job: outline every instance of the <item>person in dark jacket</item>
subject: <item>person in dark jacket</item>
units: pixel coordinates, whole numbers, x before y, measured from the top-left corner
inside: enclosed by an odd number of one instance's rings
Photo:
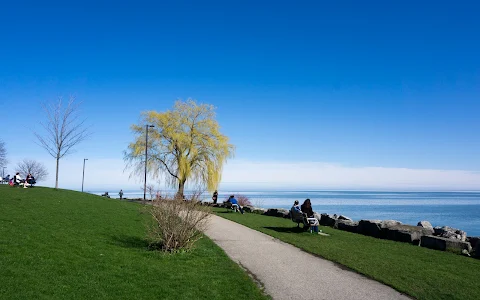
[[[314,213],[312,208],[311,201],[310,199],[306,199],[302,205],[301,206],[301,210],[307,217],[312,218],[314,217]]]
[[[215,192],[214,192],[212,197],[213,203],[214,204],[216,204],[218,199],[218,192],[216,189]]]

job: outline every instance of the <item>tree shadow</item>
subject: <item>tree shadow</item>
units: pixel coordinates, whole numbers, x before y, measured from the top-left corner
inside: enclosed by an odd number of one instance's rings
[[[307,231],[302,227],[263,227],[266,229],[272,230],[277,232],[286,233],[302,233]]]
[[[217,213],[222,214],[226,214],[235,213],[232,211],[220,211],[222,212],[215,212]]]
[[[147,239],[135,236],[113,236],[111,237],[112,241],[112,244],[126,248],[147,249],[149,248],[149,242]]]

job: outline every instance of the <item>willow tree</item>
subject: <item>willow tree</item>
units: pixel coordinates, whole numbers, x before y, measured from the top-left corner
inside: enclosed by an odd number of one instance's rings
[[[206,188],[210,191],[215,190],[221,179],[223,166],[227,159],[233,156],[234,146],[230,144],[228,137],[220,133],[220,127],[215,118],[215,109],[213,105],[205,104],[198,104],[193,100],[176,101],[173,109],[163,112],[149,111],[142,113],[141,124],[132,125],[132,130],[135,135],[135,141],[129,144],[124,157],[128,167],[133,167],[132,175],[138,175],[143,174],[145,166],[145,147],[148,153],[147,166],[148,171],[155,179],[163,175],[170,187],[177,188],[176,197],[182,197],[187,179]],[[146,145],[147,135],[148,133],[148,145]]]

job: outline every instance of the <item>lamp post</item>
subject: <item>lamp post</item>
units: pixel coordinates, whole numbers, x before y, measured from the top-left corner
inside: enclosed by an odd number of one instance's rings
[[[85,167],[85,161],[89,159],[84,159],[83,163],[83,167],[82,182],[82,191],[83,193],[84,181]]]
[[[1,182],[2,184],[5,180],[5,168],[7,167],[3,166],[5,167],[1,167],[3,168],[2,175],[2,182]]]
[[[149,127],[152,128],[155,126],[153,125],[147,125],[149,124],[145,125],[146,131],[146,136],[145,153],[145,167],[144,190],[144,195],[143,199],[145,202],[146,198],[146,191],[147,173],[147,163],[148,155],[147,157],[148,141],[148,129]]]

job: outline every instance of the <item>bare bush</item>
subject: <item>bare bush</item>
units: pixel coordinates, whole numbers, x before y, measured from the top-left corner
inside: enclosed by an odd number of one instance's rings
[[[236,198],[240,206],[252,206],[252,204],[249,199],[249,198],[243,195],[237,195]]]
[[[23,160],[17,164],[17,169],[21,174],[25,174],[26,177],[28,174],[32,174],[37,182],[46,180],[46,179],[48,175],[48,171],[44,164],[41,163],[31,159],[25,159]]]
[[[207,206],[202,206],[196,195],[189,200],[170,199],[162,198],[154,200],[150,211],[152,216],[152,223],[148,231],[149,237],[151,241],[151,247],[167,252],[189,251],[194,246],[195,242],[201,238],[203,232],[207,227],[211,209]]]
[[[243,207],[244,206],[252,206],[252,204],[248,197],[244,195],[240,194],[237,194],[236,193],[235,198],[238,202],[239,205]],[[229,200],[229,197],[227,197],[227,199],[223,201],[226,202]]]

